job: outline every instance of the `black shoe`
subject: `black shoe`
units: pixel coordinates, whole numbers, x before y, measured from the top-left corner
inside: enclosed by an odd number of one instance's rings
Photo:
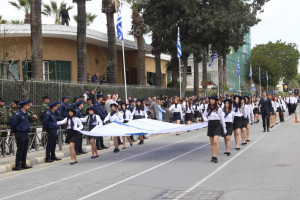
[[[54,161],[59,161],[63,159],[56,157],[50,159]]]
[[[238,151],[241,149],[239,148],[234,148]]]
[[[73,165],[77,163],[78,162],[70,162],[70,165]]]
[[[215,163],[218,163],[218,160],[216,156],[213,162]]]
[[[265,128],[263,131],[264,132],[266,132]]]
[[[224,152],[224,154],[227,154],[229,152]]]
[[[23,170],[24,169],[28,169],[32,168],[32,166],[24,165],[22,165]]]
[[[50,159],[46,159],[46,161],[44,162],[49,163],[54,162],[54,161]]]
[[[214,162],[215,158],[216,157],[212,157],[211,162]]]
[[[246,140],[246,142],[250,142],[250,140]]]
[[[20,167],[15,167],[11,170],[15,171],[19,171],[24,169],[23,168],[19,166]]]
[[[110,147],[102,146],[100,147],[103,149],[108,149]]]
[[[246,141],[245,143],[242,143],[242,145],[247,145]]]
[[[115,148],[113,152],[116,153],[120,151],[120,150]]]
[[[79,152],[82,154],[87,154],[87,152],[81,151],[83,152]]]
[[[227,152],[227,156],[230,156],[232,154],[229,152]]]
[[[81,153],[76,153],[76,155],[81,155]]]
[[[267,132],[270,132],[269,128],[268,127]]]
[[[144,144],[144,141],[142,140],[137,144],[140,145]]]

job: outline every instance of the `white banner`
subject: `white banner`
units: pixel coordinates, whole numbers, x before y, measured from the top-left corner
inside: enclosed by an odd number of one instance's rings
[[[163,122],[157,120],[145,119],[141,119],[137,120],[133,120],[127,123],[126,124],[117,122],[113,122],[107,125],[101,126],[97,126],[89,132],[90,131],[81,131],[83,134],[91,136],[125,136],[145,134],[152,134],[169,133],[189,131],[207,127],[208,123],[204,122],[205,123],[200,123],[189,125],[183,125],[171,123]]]

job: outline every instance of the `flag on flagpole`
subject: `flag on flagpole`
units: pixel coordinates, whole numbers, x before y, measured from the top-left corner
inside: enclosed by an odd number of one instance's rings
[[[177,43],[177,53],[178,59],[180,59],[182,55],[182,52],[180,40],[180,33],[179,28],[178,26],[178,30]]]
[[[239,58],[238,56],[237,67],[237,76],[240,76],[240,67]]]
[[[252,78],[252,66],[250,66],[249,75],[250,78]]]
[[[266,77],[267,83],[269,81],[268,72],[266,70]]]
[[[213,60],[218,58],[218,55],[216,50],[214,50],[213,55],[209,64],[209,67],[211,67],[213,63]]]
[[[119,6],[118,15],[116,27],[117,31],[117,37],[118,39],[123,40],[123,36],[122,21],[121,8],[121,4],[119,1]]]
[[[259,66],[259,80],[261,80],[261,71]]]

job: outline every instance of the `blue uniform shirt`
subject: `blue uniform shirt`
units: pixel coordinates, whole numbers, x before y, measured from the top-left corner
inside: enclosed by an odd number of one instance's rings
[[[22,111],[23,110],[18,110],[14,115],[11,121],[11,129],[12,133],[14,133],[16,137],[28,138],[28,133],[30,129],[30,126],[27,113]]]
[[[67,113],[68,108],[68,104],[67,104],[63,102],[62,101],[60,108],[59,109],[62,114],[63,119],[64,118],[68,116],[68,111]]]
[[[78,108],[73,109],[75,110],[75,116],[79,118],[83,118],[83,116],[81,110]]]
[[[98,102],[96,102],[93,107],[94,107],[95,111],[95,114],[99,115],[102,121],[103,120],[104,120],[106,116],[105,110],[104,109],[102,105]]]
[[[45,114],[43,121],[43,130],[47,131],[46,132],[51,129],[53,130],[57,130],[58,128],[57,120],[55,114],[50,110],[48,110]]]

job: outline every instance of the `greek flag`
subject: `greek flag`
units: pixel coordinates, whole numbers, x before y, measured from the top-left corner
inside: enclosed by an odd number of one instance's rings
[[[119,6],[118,15],[116,27],[117,31],[117,38],[121,40],[123,40],[123,34],[122,23],[121,8],[121,4],[119,1]]]
[[[259,66],[259,80],[261,80],[261,71]]]
[[[267,70],[266,72],[266,77],[267,83],[269,81],[268,74]]]
[[[237,76],[240,76],[240,65],[239,58],[238,56],[237,67]]]
[[[182,52],[180,40],[180,35],[179,28],[178,26],[178,30],[177,43],[177,53],[178,59],[180,59],[182,55]]]
[[[250,66],[249,77],[252,78],[252,66]]]
[[[218,58],[217,52],[216,49],[213,53],[213,55],[209,64],[209,67],[211,67],[213,63],[213,60]]]

